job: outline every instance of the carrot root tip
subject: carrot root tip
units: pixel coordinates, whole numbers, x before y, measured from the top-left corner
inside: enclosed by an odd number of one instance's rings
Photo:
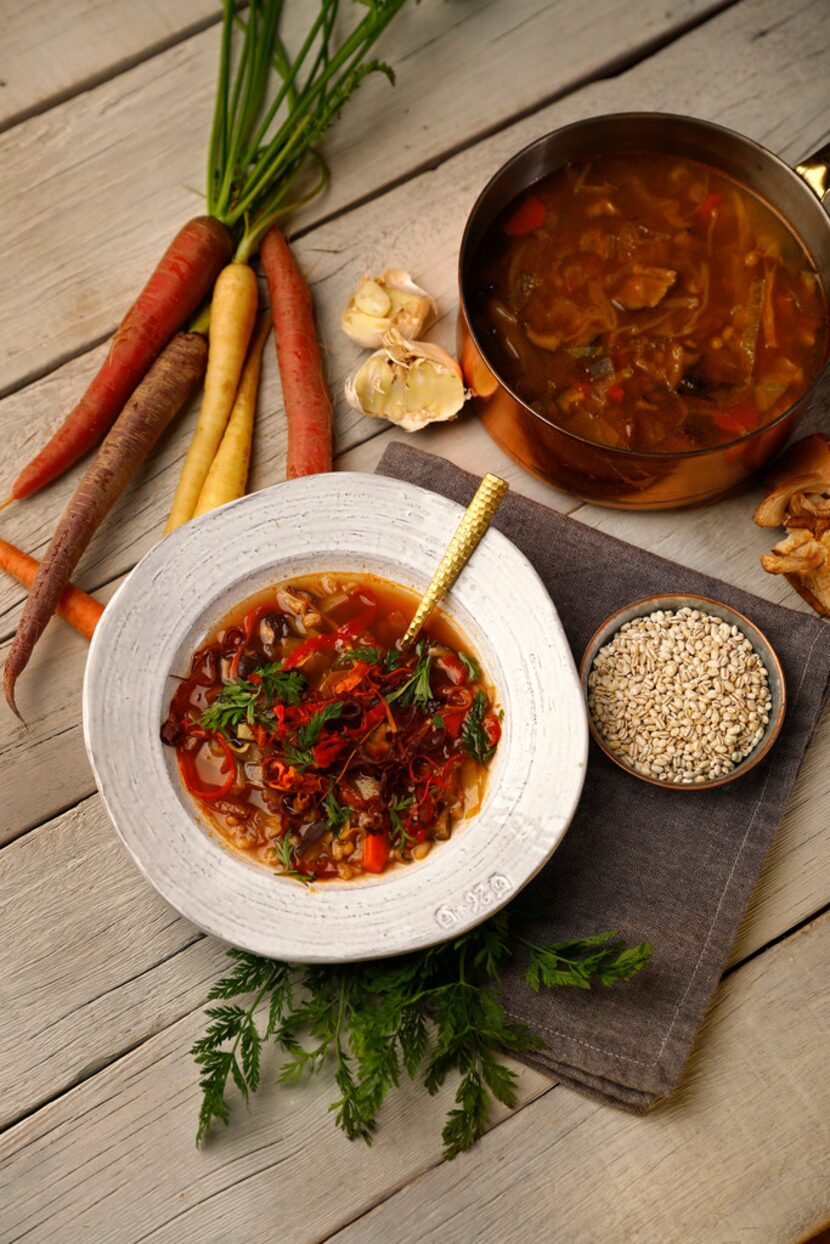
[[[12,711],[27,731],[30,728],[20,712],[16,704],[14,692],[14,680],[7,677],[5,680],[5,697],[8,704]]]

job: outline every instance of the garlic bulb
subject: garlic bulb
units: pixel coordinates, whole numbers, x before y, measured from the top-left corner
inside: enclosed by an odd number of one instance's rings
[[[436,314],[436,303],[426,292],[414,283],[409,273],[399,269],[390,269],[376,277],[363,276],[341,317],[342,327],[347,335],[359,345],[369,348],[380,347],[385,332],[392,327],[408,338],[417,338],[430,318]]]
[[[346,398],[350,405],[365,415],[387,419],[409,432],[416,431],[430,423],[451,419],[461,410],[467,395],[464,388],[461,370],[457,363],[445,350],[434,344],[407,340],[391,328],[384,336],[382,348],[371,355],[346,383]]]

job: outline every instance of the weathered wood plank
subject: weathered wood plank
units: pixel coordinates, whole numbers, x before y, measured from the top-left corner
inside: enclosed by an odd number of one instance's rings
[[[201,1005],[225,958],[220,943],[203,936],[147,886],[114,834],[101,801],[96,796],[0,854],[0,912],[6,968],[1,989],[3,1019],[0,1030],[0,1128],[33,1108],[34,1104],[93,1074],[99,1067]]]
[[[129,1244],[150,1238],[183,1244],[189,1240],[274,1240],[276,1231],[281,1244],[322,1238],[440,1159],[440,1130],[455,1087],[448,1085],[434,1099],[408,1081],[384,1109],[383,1137],[370,1148],[348,1142],[335,1128],[327,1106],[337,1093],[326,1074],[291,1089],[275,1086],[275,1061],[266,1053],[263,1083],[247,1114],[238,1102],[230,1130],[216,1135],[201,1153],[193,1145],[198,1107],[197,1071],[186,1051],[204,1028],[200,1012],[183,1019],[57,1101],[7,1131],[0,1140],[0,1194],[6,1239],[27,1235],[32,1241],[82,1238],[100,1244]],[[521,1103],[551,1088],[548,1078],[519,1066]],[[243,1195],[251,1213],[242,1226],[237,1200]]]
[[[214,27],[75,98],[8,131],[0,140],[0,212],[4,221],[4,296],[0,301],[0,390],[18,385],[111,332],[179,224],[200,208],[219,43]],[[469,143],[476,135],[668,35],[718,6],[718,0],[644,0],[635,10],[623,0],[578,9],[568,0],[515,0],[510,4],[464,2],[453,5],[408,5],[398,16],[377,47],[400,71],[396,90],[378,79],[364,85],[326,142],[334,177],[331,192],[295,223],[316,219]],[[308,22],[308,6],[287,5],[286,22],[288,47],[296,46]],[[487,66],[486,90],[480,73]],[[346,21],[356,20],[349,5]]]
[[[118,73],[196,31],[209,22],[220,20],[221,9],[216,0],[181,0],[175,5],[166,5],[160,0],[146,0],[140,5],[124,0],[109,0],[105,3],[90,3],[86,0],[40,0],[36,6],[23,0],[6,0],[0,20],[3,83],[0,89],[0,127],[4,128],[29,115]]]
[[[200,1155],[191,1147],[197,1093],[186,1049],[200,1028],[197,1017],[187,1017],[12,1129],[0,1141],[0,1182],[9,1237],[45,1241],[77,1236],[98,1242],[153,1240],[178,1244],[213,1238],[272,1239],[276,1223],[285,1244],[321,1240],[386,1197],[383,1204],[340,1234],[347,1240],[504,1240],[518,1221],[526,1238],[574,1241],[605,1239],[731,1241],[748,1227],[771,1244],[792,1240],[821,1217],[828,1204],[826,1150],[818,1146],[830,1105],[830,1086],[810,1080],[830,1019],[826,964],[830,922],[826,919],[743,967],[722,986],[695,1057],[694,1073],[677,1101],[643,1120],[586,1101],[529,1073],[522,1074],[522,1101],[527,1105],[463,1158],[432,1170],[438,1155],[437,1131],[449,1094],[430,1100],[409,1085],[387,1105],[373,1149],[349,1149],[323,1108],[331,1091],[321,1079],[292,1090],[266,1086],[243,1125],[221,1135]]]
[[[590,1103],[560,1088],[548,1093],[493,1131],[470,1156],[434,1169],[335,1237],[337,1244],[371,1244],[389,1239],[487,1244],[513,1238],[519,1222],[522,1238],[558,1244],[594,1244],[599,1240],[653,1244],[729,1244],[746,1239],[782,1244],[802,1239],[826,1222],[830,1209],[830,1081],[817,1073],[830,1035],[830,977],[826,969],[830,940],[830,918],[826,917],[741,969],[720,987],[682,1092],[644,1119]],[[247,1212],[240,1189],[238,1212]]]
[[[53,619],[33,656],[26,704],[27,730],[8,712],[0,712],[0,845],[90,795],[96,789],[84,748],[81,723],[81,693],[88,642],[59,619]],[[104,601],[109,598],[122,580],[118,578],[97,595]],[[0,663],[4,662],[10,642],[0,645]]]

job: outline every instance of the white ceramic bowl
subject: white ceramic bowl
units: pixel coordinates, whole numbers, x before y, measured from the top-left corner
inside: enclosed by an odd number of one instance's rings
[[[494,758],[481,811],[420,863],[390,869],[379,877],[302,886],[233,851],[203,822],[178,777],[173,750],[160,744],[159,733],[175,684],[170,674],[184,674],[202,635],[236,604],[258,590],[295,574],[339,570],[367,571],[423,591],[463,511],[457,504],[415,486],[380,476],[345,473],[304,478],[261,491],[194,521],[162,541],[140,562],[108,606],[92,641],[84,685],[84,726],[87,749],[104,802],[120,837],[147,879],[169,903],[196,925],[232,944],[274,958],[298,962],[335,962],[391,955],[430,945],[473,926],[511,899],[549,859],[565,832],[580,796],[587,759],[587,719],[577,674],[555,607],[529,561],[498,531],[489,530],[444,605],[477,650],[504,707],[504,735]]]

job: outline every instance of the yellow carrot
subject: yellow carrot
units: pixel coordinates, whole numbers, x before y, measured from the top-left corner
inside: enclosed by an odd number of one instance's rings
[[[258,295],[256,277],[247,263],[232,262],[223,269],[216,282],[211,303],[209,349],[203,401],[196,429],[186,457],[165,532],[173,531],[192,517],[208,472],[221,442],[232,408],[256,316]]]
[[[266,317],[254,337],[242,374],[230,418],[220,445],[207,476],[194,512],[194,517],[244,495],[246,488],[251,452],[254,422],[263,348],[271,327],[270,318]]]

